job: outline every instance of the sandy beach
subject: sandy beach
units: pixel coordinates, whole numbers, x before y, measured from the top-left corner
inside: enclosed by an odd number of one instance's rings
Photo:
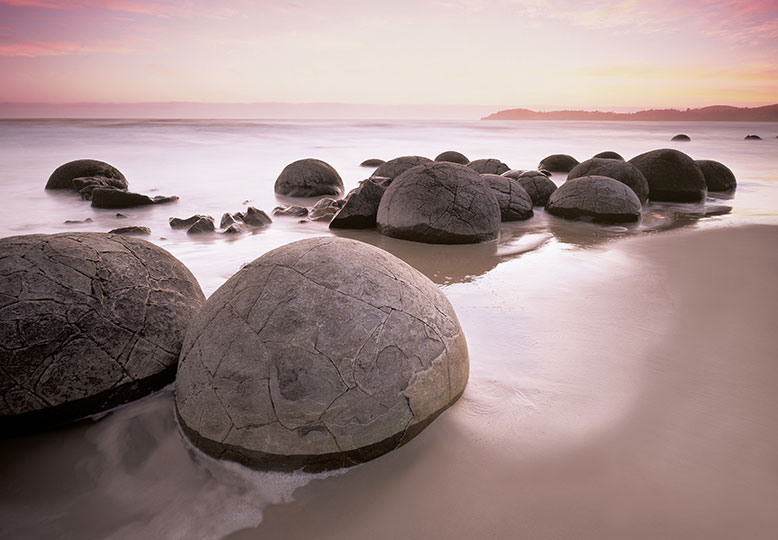
[[[239,531],[228,538],[342,539],[451,538],[602,539],[775,538],[778,525],[775,503],[778,499],[778,413],[774,400],[778,374],[774,346],[778,300],[778,226],[749,225],[698,231],[686,229],[615,241],[605,249],[558,250],[555,263],[539,268],[532,253],[504,263],[468,288],[454,285],[446,289],[468,337],[471,356],[471,380],[462,399],[409,445],[343,475],[315,481],[294,493],[294,503],[269,507],[259,528]],[[515,287],[498,286],[509,278]]]

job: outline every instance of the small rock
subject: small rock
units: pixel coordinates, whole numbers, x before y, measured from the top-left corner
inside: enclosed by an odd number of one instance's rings
[[[212,221],[214,220],[211,216],[199,215],[195,215],[184,219],[175,217],[169,218],[169,224],[171,228],[176,229],[189,228],[195,223],[202,218],[208,219]]]
[[[245,212],[241,213],[236,213],[235,215],[241,218],[242,221],[247,224],[254,227],[260,227],[268,225],[272,223],[272,219],[263,211],[250,206],[249,206]]]
[[[238,234],[243,232],[243,228],[238,223],[234,223],[223,229],[225,230],[222,232],[225,234]]]
[[[196,234],[214,232],[215,228],[212,218],[208,217],[198,219],[187,231],[187,234]]]
[[[686,142],[691,141],[691,139],[688,135],[684,134],[680,134],[673,136],[670,141],[677,141]]]
[[[139,235],[150,235],[151,231],[148,227],[136,226],[128,226],[114,229],[109,231],[109,234]]]
[[[380,159],[375,158],[371,158],[364,161],[360,164],[360,166],[365,167],[377,167],[382,165],[386,162],[385,161]]]
[[[116,213],[115,216],[115,218],[119,219],[123,219],[127,218],[127,216],[121,213]]]
[[[323,198],[316,203],[311,209],[309,213],[309,216],[312,221],[330,221],[340,208],[339,202],[331,198]]]
[[[157,196],[152,198],[146,195],[118,190],[119,189],[96,187],[91,191],[92,201],[91,206],[97,208],[126,208],[140,206],[173,202],[179,199],[177,196]]]
[[[67,220],[63,223],[65,224],[76,224],[91,223],[93,220],[91,218],[87,218],[83,220]]]
[[[228,227],[233,224],[237,223],[236,217],[229,213],[224,213],[220,221],[220,228],[224,229]]]
[[[274,208],[272,212],[273,216],[282,216],[303,217],[308,215],[308,209],[304,207],[291,205],[293,206],[279,206]]]
[[[759,135],[755,135],[751,134],[753,135],[747,135],[745,138],[745,140],[762,140],[762,139]]]

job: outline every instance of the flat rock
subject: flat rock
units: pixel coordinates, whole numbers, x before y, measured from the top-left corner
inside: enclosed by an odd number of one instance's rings
[[[380,233],[392,237],[421,242],[451,244],[474,243],[496,239],[499,233],[500,217],[499,205],[492,191],[481,179],[479,174],[469,167],[445,162],[433,162],[410,169],[401,175],[388,187],[381,200],[377,216],[377,226]]]
[[[552,172],[570,172],[579,162],[573,157],[566,154],[554,154],[542,159],[538,166],[538,169],[545,169]]]
[[[329,164],[321,160],[310,158],[306,158],[292,163],[286,166],[276,180],[274,188],[275,193],[292,197],[310,197],[322,195],[340,195],[344,188],[342,180],[337,171]]]
[[[638,168],[647,179],[649,186],[649,199],[653,201],[692,202],[705,200],[707,189],[704,177],[700,168],[689,156],[677,150],[671,149],[657,149],[638,155],[627,162]]]
[[[624,184],[614,179],[602,176],[586,176],[569,180],[552,193],[546,205],[546,209],[550,214],[567,219],[583,219],[601,223],[617,223],[638,221],[641,216],[641,203],[634,191]]]
[[[493,174],[500,175],[510,170],[509,166],[498,159],[492,158],[488,158],[484,159],[479,159],[468,163],[467,166],[475,171],[479,174]]]
[[[549,197],[557,188],[556,184],[540,171],[526,171],[520,175],[516,179],[529,195],[533,203],[533,206],[544,206],[548,200]]]
[[[128,190],[128,184],[126,179],[120,171],[111,165],[102,161],[87,159],[82,159],[66,163],[57,168],[48,179],[45,189],[68,189],[78,191],[81,189],[74,186],[73,180],[88,177],[99,177],[107,180],[111,179],[111,186],[120,189]]]
[[[612,178],[621,182],[630,187],[635,193],[641,202],[648,201],[649,189],[648,181],[640,170],[632,164],[622,161],[612,159],[592,158],[581,163],[572,169],[568,174],[567,179],[569,180],[580,177],[587,176],[604,176]]]
[[[408,442],[461,396],[468,378],[468,354],[465,339],[453,309],[440,289],[412,267],[381,249],[349,239],[322,237],[295,242],[274,250],[249,263],[212,294],[186,334],[176,379],[175,406],[182,431],[197,448],[214,457],[236,461],[256,469],[290,471],[301,469],[309,471],[336,469],[370,460]]]
[[[456,151],[444,151],[435,158],[434,161],[443,162],[448,162],[466,165],[469,163],[469,159],[461,153]]]
[[[526,220],[533,216],[533,203],[526,191],[517,180],[503,175],[484,174],[480,177],[490,188],[494,194],[499,204],[502,222]]]
[[[376,218],[380,201],[386,189],[371,179],[367,179],[345,197],[345,202],[330,222],[329,227],[334,228],[358,229],[367,228],[372,228],[376,226]]]
[[[146,195],[109,188],[98,187],[91,190],[91,206],[97,208],[111,209],[126,208],[149,205],[168,203],[179,200],[178,196],[160,196],[150,197]]]
[[[708,190],[718,192],[727,192],[735,189],[737,185],[736,177],[732,171],[722,163],[711,160],[695,160],[696,164],[699,166],[704,178]]]
[[[379,177],[383,179],[384,186],[388,187],[396,177],[413,167],[433,161],[428,158],[420,156],[402,156],[388,161],[376,170],[371,177]]]
[[[108,234],[138,235],[150,235],[151,231],[148,227],[138,226],[128,226],[126,227],[122,227],[111,230]]]
[[[157,390],[172,381],[186,327],[204,302],[204,296],[194,277],[183,264],[166,251],[142,239],[102,233],[65,233],[53,235],[29,235],[0,238],[0,373],[0,435],[35,431],[107,410]]]

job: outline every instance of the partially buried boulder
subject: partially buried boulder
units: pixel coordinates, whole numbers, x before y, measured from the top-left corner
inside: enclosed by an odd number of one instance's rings
[[[119,189],[127,189],[128,185],[127,181],[123,174],[117,169],[107,163],[101,161],[88,159],[82,159],[66,163],[57,168],[51,175],[47,182],[45,189],[69,189],[77,191],[81,189],[74,186],[73,180],[88,177],[98,177],[110,181],[110,185]]]
[[[623,161],[625,161],[623,157],[619,154],[615,152],[611,151],[605,151],[597,154],[592,157],[594,158],[609,159],[613,159]]]
[[[444,151],[436,157],[434,161],[443,162],[447,162],[456,163],[460,164],[465,165],[469,163],[469,159],[461,153],[456,151]]]
[[[500,207],[501,219],[504,222],[526,220],[533,216],[533,204],[531,198],[517,180],[509,177],[491,174],[485,174],[480,176],[486,184],[490,187],[496,198]]]
[[[583,219],[601,223],[614,223],[639,221],[641,214],[641,203],[633,191],[626,185],[614,179],[602,176],[586,176],[567,181],[550,196],[545,208],[550,214],[567,219]]]
[[[180,426],[191,442],[209,455],[264,470],[315,471],[341,468],[373,459],[411,440],[461,396],[468,378],[468,352],[462,329],[447,298],[430,280],[404,262],[382,250],[354,240],[329,237],[300,240],[269,252],[242,268],[210,297],[187,333],[178,368],[174,401]]]
[[[468,167],[444,162],[433,162],[407,171],[392,183],[382,197],[377,214],[378,231],[387,236],[420,242],[448,244],[474,243],[496,239],[499,233],[500,217],[500,207],[490,188],[481,180],[480,175]]]
[[[574,157],[564,154],[554,154],[542,159],[538,166],[538,169],[545,169],[552,172],[570,172],[579,162]]]
[[[160,196],[150,197],[146,195],[109,188],[98,187],[91,191],[91,206],[96,208],[111,209],[126,208],[174,202],[180,199],[176,196]]]
[[[350,228],[355,229],[376,227],[376,218],[380,201],[386,189],[370,179],[363,182],[348,194],[342,207],[330,222],[329,228]]]
[[[409,169],[422,164],[429,163],[433,161],[428,158],[420,156],[402,156],[391,160],[382,165],[370,177],[379,177],[383,179],[382,183],[385,187],[391,184],[394,179]]]
[[[385,161],[381,159],[373,158],[369,158],[371,159],[364,160],[361,164],[360,162],[360,166],[365,167],[377,167],[385,163]]]
[[[737,182],[734,173],[726,166],[719,162],[711,160],[696,160],[697,165],[700,167],[702,173],[707,187],[709,191],[722,192],[730,191],[736,188]]]
[[[479,174],[493,174],[500,175],[510,170],[509,166],[498,159],[492,158],[485,159],[479,159],[468,163],[467,166],[475,171]]]
[[[657,149],[639,155],[631,159],[629,163],[637,167],[647,179],[649,186],[649,199],[653,201],[694,202],[705,200],[707,189],[703,175],[699,167],[691,157],[677,150],[671,149]]]
[[[194,277],[185,266],[166,251],[141,239],[102,233],[66,233],[62,234],[17,236],[0,239],[0,373],[0,435],[39,430],[104,411],[154,391],[172,382],[186,327],[204,302],[204,296]]]
[[[549,197],[557,188],[556,184],[540,171],[526,171],[516,179],[529,195],[533,203],[533,206],[544,206],[548,200]]]
[[[338,195],[342,193],[344,188],[341,177],[333,167],[327,163],[318,159],[306,158],[292,163],[286,166],[276,180],[274,188],[275,193],[293,197],[311,197],[323,195]]]
[[[585,176],[605,176],[618,180],[631,188],[638,197],[641,202],[647,201],[649,193],[649,187],[648,182],[640,170],[632,164],[622,161],[612,159],[592,158],[581,163],[572,169],[568,175],[567,180]]]
[[[691,141],[691,139],[688,135],[684,134],[680,134],[673,136],[670,141],[683,142],[687,142]]]

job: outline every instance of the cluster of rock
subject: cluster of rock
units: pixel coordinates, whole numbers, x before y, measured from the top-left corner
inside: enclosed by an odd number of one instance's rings
[[[264,227],[272,223],[271,218],[263,211],[250,206],[244,212],[226,213],[222,215],[219,226],[220,232],[224,234],[237,234],[243,232],[247,229],[254,229]],[[186,218],[181,218],[173,217],[169,219],[169,224],[172,229],[187,229],[187,234],[194,234],[211,233],[216,232],[215,220],[212,216],[197,214]]]

